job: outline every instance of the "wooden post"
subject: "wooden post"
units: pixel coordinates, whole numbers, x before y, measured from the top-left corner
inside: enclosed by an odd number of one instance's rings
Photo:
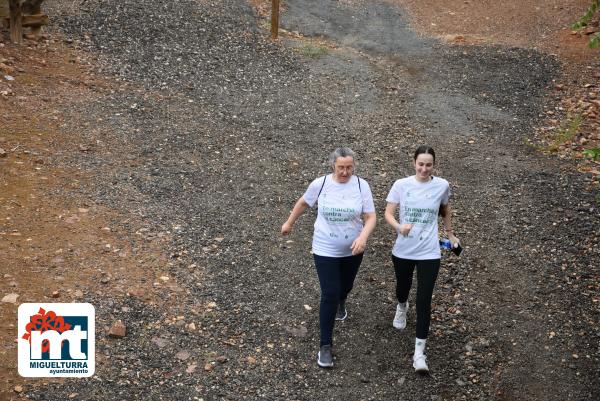
[[[272,39],[277,39],[278,37],[279,15],[279,0],[272,0],[272,5],[271,26],[271,35]]]
[[[22,24],[22,15],[21,4],[20,0],[9,0],[10,20],[10,36],[13,43],[21,44],[22,42],[23,31]]]

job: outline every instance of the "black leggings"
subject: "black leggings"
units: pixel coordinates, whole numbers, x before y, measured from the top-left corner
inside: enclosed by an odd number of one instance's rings
[[[327,257],[314,254],[314,259],[321,289],[320,314],[320,323],[321,335],[320,346],[332,344],[336,312],[340,302],[344,302],[352,289],[354,281],[363,258],[362,254],[344,257]]]
[[[427,339],[431,317],[431,303],[433,291],[439,270],[440,266],[440,259],[424,260],[414,260],[398,258],[392,255],[396,278],[396,295],[399,303],[407,302],[412,283],[414,268],[417,267],[417,286],[416,309],[417,314],[416,337],[420,339]]]

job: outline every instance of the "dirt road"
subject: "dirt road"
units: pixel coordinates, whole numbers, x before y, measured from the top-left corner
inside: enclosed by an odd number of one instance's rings
[[[418,34],[409,26],[409,12],[394,2],[286,0],[281,26],[289,33],[278,43],[269,42],[253,9],[242,1],[116,2],[83,1],[80,10],[60,1],[55,10],[67,45],[48,45],[47,58],[70,51],[75,70],[57,73],[61,86],[73,88],[40,108],[57,110],[51,145],[30,145],[12,131],[1,131],[3,147],[12,150],[3,162],[18,188],[20,168],[42,165],[52,184],[41,184],[41,196],[58,227],[40,243],[14,220],[33,223],[42,205],[32,202],[26,190],[16,205],[5,195],[3,250],[13,261],[0,289],[33,301],[47,300],[52,291],[36,291],[22,274],[24,260],[66,299],[93,303],[97,312],[97,374],[89,380],[23,380],[16,376],[15,326],[2,331],[6,378],[3,382],[6,398],[53,399],[271,399],[573,400],[598,399],[597,367],[600,357],[598,323],[599,213],[593,176],[578,173],[571,162],[544,155],[523,142],[543,120],[543,107],[552,101],[553,79],[563,79],[563,59],[531,48],[492,44],[449,43]],[[379,213],[393,180],[411,173],[410,155],[417,144],[430,143],[438,152],[438,174],[452,182],[456,229],[466,248],[461,258],[445,257],[437,286],[428,355],[432,375],[417,378],[410,365],[415,319],[402,334],[392,329],[394,281],[389,254],[394,239],[382,219],[373,236],[349,303],[349,319],[336,327],[336,369],[319,370],[314,361],[318,339],[318,285],[309,252],[313,217],[303,217],[292,238],[279,238],[278,231],[294,201],[313,178],[328,171],[323,162],[333,146],[350,145],[359,155],[359,175],[371,183]],[[129,330],[123,339],[108,338],[106,329],[119,318]],[[305,57],[306,43],[328,48],[322,58]],[[15,305],[1,304],[3,316],[14,317]],[[4,100],[16,111],[21,93]],[[34,70],[16,74],[16,82],[28,80]],[[592,56],[588,64],[595,69],[600,62]],[[46,182],[32,172],[34,183]]]

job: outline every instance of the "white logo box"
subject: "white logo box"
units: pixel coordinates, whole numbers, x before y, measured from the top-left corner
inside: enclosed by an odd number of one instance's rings
[[[91,377],[95,371],[95,307],[88,303],[24,303],[18,307],[18,370],[20,375],[24,377]]]

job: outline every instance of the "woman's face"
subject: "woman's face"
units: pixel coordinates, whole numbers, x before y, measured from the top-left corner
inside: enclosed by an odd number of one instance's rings
[[[335,162],[333,171],[334,177],[336,182],[343,183],[348,182],[351,177],[353,173],[354,165],[354,161],[352,156],[347,156],[345,157],[338,157]]]
[[[423,153],[418,155],[414,163],[415,167],[416,178],[420,181],[429,181],[433,171],[434,163],[434,157],[430,154]]]

